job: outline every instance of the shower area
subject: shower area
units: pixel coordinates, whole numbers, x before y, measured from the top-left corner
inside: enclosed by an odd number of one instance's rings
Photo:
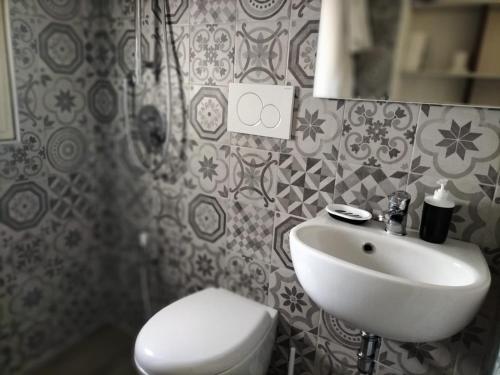
[[[182,187],[190,142],[186,133],[189,41],[189,23],[181,19],[189,14],[187,1],[125,0],[99,1],[3,0],[9,13],[20,131],[19,144],[0,144],[0,191],[2,210],[0,221],[0,374],[133,374],[133,340],[138,330],[151,314],[172,301],[207,284],[206,280],[186,282],[187,271],[182,265],[187,259],[179,246],[187,218],[182,199],[186,193]]]

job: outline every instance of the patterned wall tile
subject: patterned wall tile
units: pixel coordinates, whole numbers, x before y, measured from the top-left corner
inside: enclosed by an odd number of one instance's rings
[[[235,253],[227,253],[225,261],[225,270],[226,274],[224,287],[238,294],[251,299],[262,304],[266,304],[269,284],[269,265],[263,263]]]
[[[77,0],[65,0],[56,2],[52,0],[38,0],[38,4],[41,10],[48,16],[53,19],[61,21],[68,21],[77,17],[80,13],[82,4]]]
[[[46,168],[45,163],[46,157],[44,141],[43,135],[36,131],[22,131],[19,144],[0,145],[0,182],[2,182],[0,189],[0,193],[7,184],[3,181],[24,180],[30,178],[44,176]]]
[[[280,151],[282,147],[283,140],[275,138],[266,137],[240,133],[230,132],[230,145],[258,149],[276,152]]]
[[[448,182],[447,189],[456,205],[454,211],[450,228],[449,237],[480,243],[484,237],[486,230],[486,225],[491,207],[494,192],[486,191],[475,181],[472,176],[468,176],[459,179],[455,179]],[[418,229],[420,224],[423,204],[425,196],[432,194],[438,187],[436,183],[436,178],[431,175],[411,175],[409,184],[406,189],[412,197],[412,201],[410,205],[408,220],[408,226],[412,228]]]
[[[276,340],[270,368],[268,372],[269,375],[280,375],[287,372],[289,360],[289,356],[291,347],[295,347],[294,368],[294,373],[304,375],[316,375],[315,367],[315,363],[317,339],[315,335],[297,330],[289,326],[283,320],[279,320]]]
[[[419,164],[430,169],[425,173],[430,173],[448,178],[459,178],[473,173],[480,182],[494,185],[495,181],[489,181],[491,175],[498,175],[500,163],[500,111],[494,110],[423,105],[420,113],[419,126],[417,131],[413,159],[420,158]]]
[[[248,23],[244,22],[237,25],[236,38],[235,63],[235,81],[249,83],[263,83],[276,84],[283,83],[285,79],[286,65],[288,53],[288,23],[280,21],[276,22],[256,22]]]
[[[249,20],[253,19],[256,20],[283,19],[289,17],[290,2],[286,0],[269,0],[265,1],[253,0],[238,0],[238,20]]]
[[[118,111],[118,95],[112,84],[106,80],[97,80],[89,89],[87,95],[89,111],[94,117],[97,122],[102,123],[111,123],[117,115]]]
[[[188,24],[190,21],[189,12],[188,7],[189,9],[189,0],[168,0],[169,7],[166,15],[168,23],[177,24]]]
[[[227,127],[227,109],[228,105],[227,98],[227,87],[204,87],[194,86],[191,90],[190,113],[190,124],[198,138],[205,140],[223,143],[228,143],[228,139],[229,135],[226,131]]]
[[[361,344],[361,330],[347,322],[339,319],[321,310],[321,320],[320,324],[319,335],[330,341],[348,349],[355,351],[359,349]]]
[[[91,180],[84,174],[75,173],[66,175],[57,174],[49,175],[48,180],[48,188],[50,208],[53,215],[57,218],[63,220],[74,218],[78,218],[90,220],[95,216],[95,209],[94,204],[96,204],[95,189]]]
[[[316,370],[319,375],[338,374],[358,374],[357,367],[357,356],[356,358],[357,351],[352,350],[341,345],[335,342],[331,342],[321,337],[318,337],[318,343],[315,362]]]
[[[455,357],[455,353],[453,352],[449,342],[445,341],[429,343],[402,343],[383,339],[380,348],[378,361],[384,365],[408,375],[430,375],[448,373],[452,373]]]
[[[67,126],[69,127],[60,127],[47,134],[46,152],[48,161],[51,169],[57,172],[64,173],[76,172],[80,171],[89,160],[89,146],[87,138],[79,128]]]
[[[305,21],[293,20],[291,24],[289,55],[287,80],[300,87],[309,88],[313,88],[318,34],[319,32],[319,19],[317,20],[309,20]]]
[[[198,25],[191,25],[190,34],[190,74],[191,82],[196,84],[215,85],[225,85],[233,81],[234,38],[234,24],[214,24]]]
[[[271,255],[271,251],[273,236],[273,211],[263,208],[235,201],[228,203],[228,218],[227,247],[228,251],[236,253],[246,259],[250,258],[269,265]]]
[[[95,31],[94,30],[90,40],[85,44],[86,60],[90,65],[92,69],[98,76],[105,77],[109,75],[116,65],[117,57],[116,45],[111,34],[105,29],[99,29]]]
[[[406,172],[375,168],[371,167],[339,163],[334,195],[334,203],[345,204],[351,205],[376,213],[380,213],[387,210],[388,205],[387,196],[391,193],[398,190],[404,190],[406,185],[407,176]]]
[[[14,230],[20,231],[36,227],[41,221],[48,211],[48,200],[45,183],[40,186],[40,181],[37,183],[32,181],[18,183],[11,185],[7,191],[0,197],[0,222]]]
[[[235,147],[231,147],[230,170],[230,195],[233,199],[265,207],[274,207],[276,187],[276,168],[278,163],[276,153]]]
[[[229,178],[229,161],[230,147],[226,145],[218,145],[206,142],[195,143],[192,152],[188,154],[189,165],[189,169],[185,179],[186,183],[191,186],[199,188],[205,193],[227,198],[229,191],[227,185]]]
[[[40,32],[39,37],[40,56],[45,63],[54,73],[67,74],[73,74],[84,63],[83,43],[81,38],[72,26],[66,24],[51,22]]]
[[[191,24],[197,24],[234,22],[236,19],[236,0],[221,0],[217,1],[197,0],[192,0],[190,6]]]
[[[268,304],[273,307],[279,310],[281,316],[289,325],[302,331],[317,334],[318,330],[320,311],[318,307],[310,299],[302,288],[296,277],[295,273],[291,270],[273,267],[271,271],[269,286],[269,299]]]
[[[189,215],[188,219],[191,227],[198,239],[209,242],[215,243],[219,240],[221,240],[226,233],[226,205],[224,201],[219,201],[214,197],[202,194],[197,194],[189,203]]]
[[[289,238],[289,233],[292,228],[304,222],[304,219],[288,215],[280,212],[276,212],[274,220],[273,250],[271,258],[271,264],[276,267],[285,268],[292,270],[294,269],[291,257]]]
[[[319,18],[321,6],[321,0],[293,0],[291,7],[292,14],[292,18],[298,18],[317,19]]]
[[[299,153],[306,157],[316,157],[325,158],[331,160],[338,160],[339,141],[340,142],[344,109],[344,101],[318,99],[313,97],[312,89],[301,89],[297,99],[295,105],[292,129],[292,138],[283,142],[287,144],[282,147],[281,152],[288,153]]]
[[[325,207],[329,204],[333,203],[336,171],[336,162],[330,160],[317,158],[306,158],[298,155],[284,154],[280,154],[276,198],[276,207],[281,211],[298,216],[312,218]]]
[[[178,62],[176,62],[173,58],[170,65],[171,75],[171,81],[179,80],[178,73],[177,71],[180,71],[182,80],[185,82],[189,82],[189,61],[190,55],[189,46],[190,40],[189,35],[189,27],[182,25],[176,25],[172,26],[172,30],[175,48],[175,55]]]
[[[412,104],[396,103],[351,101],[347,104],[345,110],[345,117],[341,145],[340,160],[375,167],[389,167],[395,169],[408,170],[413,145],[419,110],[419,106]]]
[[[44,110],[56,121],[64,125],[72,125],[84,121],[84,113],[86,102],[85,94],[80,84],[70,78],[61,76],[59,77],[45,77],[42,84],[46,90],[42,102]]]

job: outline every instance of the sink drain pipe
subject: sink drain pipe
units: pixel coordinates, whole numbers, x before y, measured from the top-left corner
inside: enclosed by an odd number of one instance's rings
[[[361,374],[373,374],[374,367],[375,363],[375,358],[378,347],[380,343],[380,338],[379,336],[362,331],[361,334],[361,345],[357,355],[357,365],[358,369]]]

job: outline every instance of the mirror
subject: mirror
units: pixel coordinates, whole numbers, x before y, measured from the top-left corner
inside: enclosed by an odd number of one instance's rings
[[[17,141],[19,137],[17,122],[17,107],[16,103],[17,95],[16,95],[12,52],[10,30],[8,0],[0,0],[0,142],[10,142]]]
[[[315,77],[314,95],[318,97],[339,98],[383,99],[398,101],[485,106],[500,106],[500,0],[352,0],[323,0],[322,4]]]

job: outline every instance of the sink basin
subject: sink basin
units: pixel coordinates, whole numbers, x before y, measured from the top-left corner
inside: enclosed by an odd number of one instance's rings
[[[359,226],[338,221],[330,217],[323,211],[320,215],[293,228],[290,233],[290,245],[293,264],[299,281],[308,295],[324,310],[338,318],[348,321],[362,330],[387,338],[407,342],[419,342],[440,340],[453,335],[466,326],[475,315],[488,290],[491,280],[489,269],[477,245],[450,239],[440,245],[428,243],[418,238],[418,233],[410,231],[407,236],[399,237],[385,233],[383,223],[372,222]]]

